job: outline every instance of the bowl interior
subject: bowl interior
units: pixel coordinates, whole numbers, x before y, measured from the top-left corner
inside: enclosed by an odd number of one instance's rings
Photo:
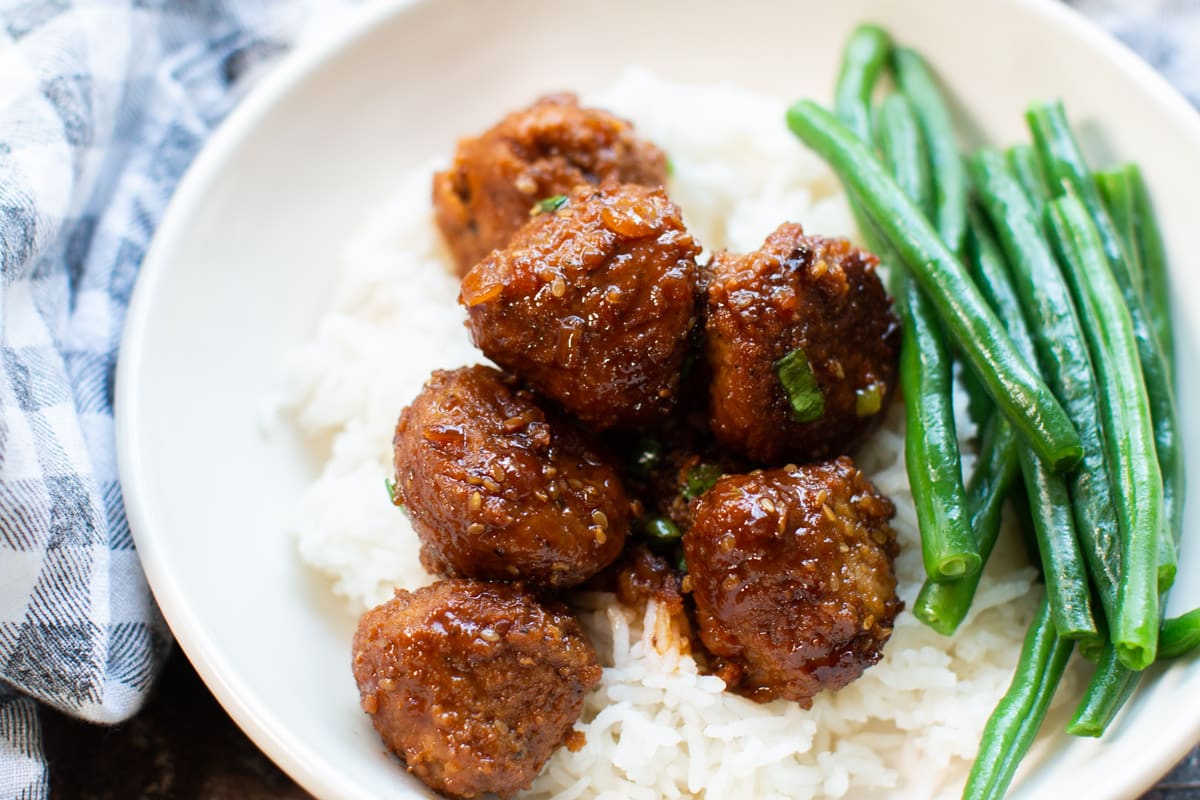
[[[1200,175],[1200,124],[1191,109],[1135,58],[1056,4],[1021,0],[886,2],[751,1],[698,6],[685,0],[485,3],[445,0],[384,8],[322,49],[299,55],[267,81],[218,133],[181,186],[143,269],[131,312],[117,383],[121,473],[136,540],[157,598],[182,645],[224,705],[262,748],[312,792],[329,797],[426,796],[385,752],[358,703],[349,671],[349,643],[354,621],[296,556],[285,521],[316,466],[297,440],[263,433],[262,413],[285,354],[310,336],[335,278],[341,246],[366,213],[388,196],[401,174],[543,91],[602,88],[630,64],[642,64],[671,79],[692,82],[730,81],[785,98],[828,98],[844,37],[859,20],[875,19],[928,57],[946,83],[968,128],[980,139],[1002,144],[1025,138],[1022,113],[1031,98],[1063,97],[1097,164],[1136,158],[1152,188],[1171,253],[1177,309],[1200,298],[1200,276],[1183,269],[1185,254],[1200,250],[1200,228],[1192,224],[1190,176]],[[1057,737],[1030,760],[1017,797],[1126,797],[1147,786],[1200,736],[1200,663],[1155,670],[1115,729],[1101,743]],[[1189,506],[1179,584],[1171,600],[1175,613],[1200,601],[1200,550],[1200,508]],[[1179,365],[1196,362],[1197,330],[1189,315],[1176,314]],[[1200,427],[1183,414],[1192,495],[1200,482]],[[1180,369],[1180,408],[1197,406],[1194,370]]]

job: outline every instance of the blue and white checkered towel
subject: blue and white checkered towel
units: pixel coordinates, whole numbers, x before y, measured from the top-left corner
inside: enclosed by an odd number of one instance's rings
[[[300,0],[0,0],[0,400],[0,797],[42,798],[49,790],[38,725],[38,702],[95,722],[115,722],[138,710],[162,660],[170,638],[155,608],[129,536],[115,465],[112,402],[116,354],[129,295],[145,249],[175,184],[207,135],[234,104],[257,69],[283,51],[298,31]],[[1069,0],[1135,46],[1194,99],[1200,101],[1200,8],[1194,0]],[[322,11],[341,4],[321,0]]]
[[[117,349],[132,286],[149,240],[177,181],[210,131],[229,110],[258,67],[282,52],[299,29],[301,7],[294,0],[0,0],[0,489],[0,797],[44,797],[49,784],[40,744],[37,702],[98,723],[121,721],[139,710],[171,640],[147,588],[125,518],[114,455],[113,382]]]

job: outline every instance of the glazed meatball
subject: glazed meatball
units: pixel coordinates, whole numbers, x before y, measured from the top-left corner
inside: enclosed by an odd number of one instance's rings
[[[597,448],[567,418],[547,416],[530,393],[517,387],[512,379],[491,368],[476,366],[434,373],[418,397],[401,413],[395,432],[396,501],[403,504],[422,543],[421,561],[430,572],[486,579],[520,579],[540,588],[566,588],[580,583],[617,559],[629,529],[630,501],[611,459]]]
[[[895,511],[890,501],[878,493],[847,457],[825,463],[724,477],[700,499],[693,525],[683,540],[701,640],[722,663],[716,670],[734,690],[762,703],[779,697],[810,705],[812,697],[823,689],[836,690],[850,683],[880,659],[901,604],[897,597],[893,565],[898,549],[889,521]]]
[[[571,729],[581,712],[585,694],[598,683],[602,672],[577,623],[560,603],[543,603],[520,586],[454,578],[412,592],[397,590],[394,598],[362,615],[353,642],[352,665],[362,704],[387,747],[406,762],[408,771],[432,788],[452,797],[469,798],[492,792],[504,799],[529,786],[557,747],[582,736]]]
[[[681,371],[697,315],[697,244],[684,228],[679,211],[662,190],[610,183],[598,188],[580,187],[557,210],[536,216],[516,234],[506,249],[494,251],[464,277],[459,298],[468,310],[470,331],[475,344],[493,361],[530,383],[535,389],[596,429],[644,426],[662,419],[675,404]]]
[[[602,110],[580,108],[573,93],[544,97],[528,108],[511,114],[479,137],[460,140],[452,167],[434,176],[433,201],[437,220],[462,275],[492,250],[506,245],[514,232],[528,220],[532,207],[546,198],[567,194],[579,184],[598,184],[608,179],[651,186],[663,185],[667,176],[666,157],[660,149],[636,136],[631,125]]]
[[[719,253],[710,267],[706,297],[706,355],[712,374],[710,397],[712,430],[720,442],[763,464],[818,460],[849,452],[880,421],[897,379],[900,328],[889,298],[877,274],[877,258],[844,240],[805,235],[800,225],[784,224],[768,237],[761,249],[744,256]],[[790,403],[778,370],[786,363],[795,375],[815,381],[820,404],[797,411]]]

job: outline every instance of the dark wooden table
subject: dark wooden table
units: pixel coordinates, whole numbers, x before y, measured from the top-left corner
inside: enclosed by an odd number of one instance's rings
[[[129,797],[150,800],[297,800],[310,797],[258,751],[223,711],[177,648],[143,712],[128,723],[110,728],[93,726],[46,710],[43,715],[46,754],[50,765],[52,800],[124,800]],[[1141,800],[1200,800],[1200,749],[1196,750]]]

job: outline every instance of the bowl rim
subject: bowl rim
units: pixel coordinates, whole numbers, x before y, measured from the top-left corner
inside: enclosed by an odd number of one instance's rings
[[[300,735],[269,724],[270,710],[247,686],[206,633],[190,600],[172,587],[170,561],[151,532],[153,512],[140,489],[143,483],[142,441],[138,427],[143,351],[152,298],[170,265],[168,257],[187,229],[190,212],[199,203],[246,135],[300,84],[383,25],[433,0],[381,0],[350,10],[341,25],[312,42],[302,42],[258,82],[210,136],[181,179],[166,208],[139,271],[124,324],[116,372],[114,404],[118,470],[131,531],[141,563],[155,599],[177,642],[217,701],[262,752],[306,790],[319,797],[364,797],[361,787],[344,775],[315,767],[323,759]],[[1060,0],[995,0],[1017,6],[1050,23],[1063,26],[1132,77],[1200,143],[1200,112],[1162,75],[1125,44]],[[1191,739],[1179,738],[1113,778],[1118,791],[1131,796],[1150,787],[1190,751],[1200,736],[1199,716],[1190,724]]]

